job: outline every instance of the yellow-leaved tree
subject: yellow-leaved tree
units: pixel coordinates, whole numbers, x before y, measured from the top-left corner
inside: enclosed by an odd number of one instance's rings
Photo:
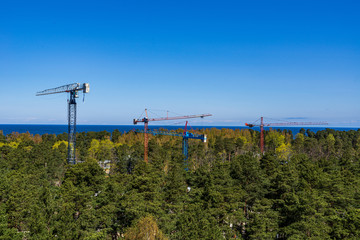
[[[91,144],[89,150],[89,155],[90,157],[99,161],[109,160],[112,159],[112,152],[114,147],[114,143],[109,139],[104,139],[100,141],[96,139],[91,140]]]
[[[60,147],[61,144],[65,144],[64,145],[66,149],[68,145],[68,142],[64,140],[59,141],[55,142],[53,146],[52,145],[52,149],[56,149]]]
[[[140,219],[133,227],[129,228],[127,232],[125,234],[125,239],[128,240],[166,240],[168,239],[162,232],[158,227],[158,226],[155,219],[151,216],[147,216]]]
[[[291,147],[290,143],[281,143],[281,145],[277,147],[275,151],[277,156],[279,157],[277,158],[284,160],[288,160],[289,157],[291,153]]]

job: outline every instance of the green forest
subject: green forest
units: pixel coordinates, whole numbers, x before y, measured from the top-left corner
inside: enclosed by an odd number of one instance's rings
[[[169,136],[149,136],[149,163],[144,163],[144,134],[132,132],[77,132],[76,152],[79,163],[75,165],[67,164],[67,134],[53,135],[49,134],[39,135],[13,133],[6,135],[0,133],[0,239],[82,239],[86,240],[105,239],[207,239],[211,240],[224,239],[360,239],[360,130],[338,131],[330,129],[314,132],[304,129],[294,136],[290,130],[265,130],[265,153],[259,152],[260,132],[249,129],[234,130],[213,128],[194,131],[200,134],[207,134],[207,143],[193,139],[189,140],[188,172],[185,170],[182,152],[182,138]],[[112,166],[107,174],[99,165],[108,159]]]

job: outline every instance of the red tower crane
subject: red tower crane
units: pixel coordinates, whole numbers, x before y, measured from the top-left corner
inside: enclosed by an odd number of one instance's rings
[[[212,116],[212,114],[206,114],[192,115],[180,116],[174,117],[170,117],[152,118],[148,118],[147,109],[145,109],[145,115],[147,115],[143,118],[137,119],[133,119],[133,124],[135,125],[139,122],[143,122],[144,124],[144,161],[147,162],[148,162],[148,124],[149,121],[155,121],[174,120],[182,119],[197,118],[203,118],[208,116]]]
[[[260,127],[260,145],[261,151],[263,154],[264,150],[264,125],[265,127],[274,126],[287,126],[306,125],[326,125],[329,123],[325,122],[292,122],[274,123],[264,123],[263,121],[263,117],[261,117],[260,120],[260,124],[251,124],[245,123],[245,126],[252,127],[256,127],[254,126]]]

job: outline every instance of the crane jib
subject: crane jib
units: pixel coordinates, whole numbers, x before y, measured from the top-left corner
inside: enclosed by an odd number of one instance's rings
[[[81,85],[79,84],[81,83],[72,83],[74,84],[70,84],[54,88],[44,90],[36,93],[36,96],[52,94],[67,92],[79,91],[83,91],[83,93],[88,93],[90,90],[88,82]]]

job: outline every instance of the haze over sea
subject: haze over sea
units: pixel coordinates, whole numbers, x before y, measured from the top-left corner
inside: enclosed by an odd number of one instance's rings
[[[43,135],[44,134],[60,134],[68,132],[68,125],[48,125],[26,124],[0,124],[0,130],[2,130],[4,135],[6,135],[14,132],[23,133],[29,132],[29,133],[34,135],[37,134]],[[93,132],[106,131],[112,133],[116,128],[121,132],[126,132],[130,131],[134,129],[142,129],[145,127],[142,125],[76,125],[77,132],[86,132],[95,131]],[[298,133],[301,128],[308,129],[316,133],[317,131],[324,130],[328,128],[340,131],[359,130],[359,128],[349,127],[312,127],[305,126],[301,127],[272,127],[272,129],[279,129],[283,130],[286,129],[291,130],[294,135]],[[249,129],[248,127],[238,126],[193,126],[192,129],[202,129],[215,128],[220,129],[224,128],[233,129]],[[162,128],[170,130],[183,129],[184,126],[175,125],[171,126],[167,125],[155,125],[148,127],[151,129],[158,129]],[[251,129],[259,131],[259,127],[255,127]],[[271,129],[268,127],[264,127],[265,130]]]

